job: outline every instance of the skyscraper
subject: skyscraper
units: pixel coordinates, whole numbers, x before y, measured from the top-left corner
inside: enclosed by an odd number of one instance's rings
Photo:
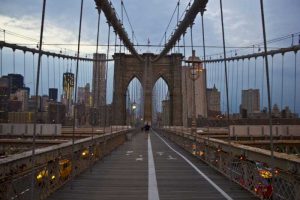
[[[107,68],[105,58],[106,60],[106,54],[94,54],[93,57],[95,61],[94,60],[93,67],[93,77],[92,92],[93,106],[95,106],[97,108],[102,107],[100,106],[106,105],[106,87],[107,83],[106,81],[107,77],[106,76],[106,72]]]
[[[7,78],[8,77],[10,81],[10,93],[14,93],[19,89],[23,88],[24,86],[24,79],[22,75],[20,74],[8,74]]]
[[[242,90],[242,103],[241,107],[242,111],[245,110],[248,114],[250,113],[259,112],[260,110],[260,98],[259,89],[250,89],[246,90]]]
[[[56,101],[57,101],[58,95],[58,89],[56,88],[49,88],[49,100]]]
[[[199,116],[203,117],[207,117],[207,113],[206,92],[206,71],[203,67],[201,63],[194,63],[195,67],[194,66],[195,71],[191,70],[194,68],[191,66],[183,66],[182,69],[182,85],[183,107],[183,122],[184,126],[188,125],[187,120],[192,118],[193,106],[193,83],[195,87],[195,102],[196,118]],[[195,57],[195,52],[193,52],[193,57],[190,57],[189,60],[193,59],[193,61],[200,61],[199,57]],[[191,76],[195,75],[192,73],[196,73],[198,74],[197,78],[193,81]]]
[[[216,87],[215,88],[215,84],[213,88],[207,88],[206,92],[207,94],[208,114],[208,116],[209,116],[213,117],[220,114],[220,93]]]

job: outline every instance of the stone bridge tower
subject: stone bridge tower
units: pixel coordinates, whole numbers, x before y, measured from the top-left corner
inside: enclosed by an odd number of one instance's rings
[[[114,54],[115,61],[114,74],[113,108],[114,121],[113,123],[117,125],[126,125],[126,94],[127,88],[133,78],[137,78],[142,85],[144,94],[144,122],[152,122],[152,94],[154,85],[159,78],[163,78],[168,86],[170,98],[170,125],[182,125],[182,95],[181,72],[181,64],[182,54],[176,54],[166,55],[157,61],[153,61],[157,55],[150,53],[148,53],[141,55],[142,60],[140,60],[134,56],[121,53]]]

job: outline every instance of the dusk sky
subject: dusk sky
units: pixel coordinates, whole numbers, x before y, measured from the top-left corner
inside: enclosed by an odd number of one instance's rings
[[[239,55],[253,52],[252,48],[241,50],[234,50],[257,44],[262,43],[262,34],[260,8],[260,0],[223,0],[226,45],[233,48],[228,50],[229,56],[235,53]],[[42,0],[0,0],[0,40],[4,39],[3,28],[7,31],[5,38],[6,42],[30,45],[35,47],[39,38],[42,4]],[[47,0],[44,39],[45,45],[43,49],[57,52],[61,51],[70,55],[75,55],[78,33],[80,0]],[[165,1],[157,0],[123,0],[132,24],[138,43],[146,45],[149,38],[151,44],[156,45],[161,41],[167,25],[176,6],[177,0],[169,0]],[[264,0],[267,35],[268,40],[294,34],[294,44],[298,44],[300,39],[300,22],[300,0]],[[280,97],[284,96],[283,104],[293,107],[293,99],[295,82],[294,75],[294,53],[285,55],[284,62],[285,69],[284,78],[284,94],[280,94],[281,68],[282,61],[281,55],[274,57],[274,80],[275,94],[273,102],[280,104]],[[205,28],[207,51],[207,55],[215,55],[220,56],[222,44],[219,0],[209,0],[205,14]],[[97,13],[94,0],[84,0],[82,39],[81,56],[89,56],[95,52],[97,21]],[[13,72],[12,65],[12,51],[4,48],[3,53],[3,75]],[[194,45],[202,45],[200,22],[201,18],[197,16],[193,30],[194,38]],[[104,15],[101,15],[100,44],[107,45],[107,24]],[[16,52],[16,72],[23,74],[23,52]],[[269,44],[269,48],[289,47],[292,43],[292,37],[280,42]],[[90,82],[91,74],[91,63],[85,63],[89,70],[82,71],[81,83]],[[236,76],[240,77],[238,80],[239,90],[245,89],[246,83],[240,78],[244,77],[240,70]],[[32,66],[24,79],[28,86],[32,87]],[[113,6],[121,17],[120,0],[111,0]],[[189,0],[180,0],[180,17],[188,4]],[[222,89],[220,80],[210,80],[209,77],[213,77],[208,74],[208,86],[210,87],[215,83]],[[26,67],[32,65],[32,55],[26,53]],[[167,33],[168,37],[175,27],[176,21],[176,15]],[[13,36],[7,32],[14,33],[33,38],[29,40]],[[127,33],[131,36],[130,24],[126,19],[124,23]],[[109,71],[109,85],[112,85],[112,78],[113,68],[110,64]],[[50,70],[50,84],[54,84],[54,72]],[[300,73],[297,66],[297,77],[296,85],[300,85]],[[202,48],[196,48],[197,56],[202,57]],[[296,93],[298,103],[300,100],[300,86],[299,86]],[[189,30],[187,31],[186,44],[190,45]],[[139,54],[147,51],[147,47],[138,49]],[[161,49],[151,48],[150,52],[159,53]],[[106,47],[100,47],[100,53],[106,53]],[[258,59],[257,64],[262,70],[262,60]],[[51,60],[52,65],[58,65],[58,60]],[[47,86],[47,75],[43,79],[43,84]],[[235,101],[235,97],[231,100],[238,106],[240,100]],[[191,49],[187,48],[187,56],[191,55]],[[107,99],[111,102],[111,88]],[[114,44],[114,33],[111,37],[111,44]],[[74,44],[72,45],[46,45],[48,44]],[[297,63],[300,63],[299,55],[297,53]],[[259,83],[256,85],[261,85],[261,78],[257,78]],[[262,96],[266,100],[266,90]],[[255,46],[254,51],[257,52],[259,47]],[[233,111],[237,111],[238,107],[234,106]],[[266,101],[262,100],[262,104],[266,105]],[[296,109],[300,112],[300,104]],[[115,51],[111,48],[110,55]],[[75,61],[71,66],[75,67]],[[241,66],[242,62],[236,64]],[[249,64],[254,65],[254,61]],[[260,77],[262,72],[258,72]],[[240,92],[236,95],[240,97]],[[63,65],[71,65],[66,63]]]

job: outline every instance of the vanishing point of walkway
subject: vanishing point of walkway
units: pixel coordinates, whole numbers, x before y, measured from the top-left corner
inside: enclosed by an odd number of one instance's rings
[[[141,132],[135,135],[123,145],[93,166],[92,170],[88,170],[73,180],[73,188],[71,188],[69,183],[48,198],[51,200],[179,200],[202,199],[218,200],[221,199],[237,199],[242,200],[257,199],[251,194],[219,173],[166,139],[163,138],[153,131],[149,134]]]

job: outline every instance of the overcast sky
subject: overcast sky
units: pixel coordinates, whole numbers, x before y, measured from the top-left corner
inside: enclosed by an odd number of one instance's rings
[[[68,54],[75,55],[78,33],[80,0],[47,0],[44,39],[44,44],[75,44],[55,46],[45,45],[43,49],[57,52],[61,50]],[[223,0],[226,45],[229,47],[235,47],[248,46],[262,42],[262,35],[259,0]],[[176,6],[177,0],[123,0],[137,39],[138,44],[146,44],[149,37],[151,44],[159,44],[163,36],[167,25]],[[39,38],[41,16],[42,0],[0,0],[0,28],[15,33],[30,37],[33,40],[25,40],[7,33],[5,36],[6,42],[25,44],[36,44]],[[298,43],[299,39],[300,25],[299,21],[300,17],[300,0],[264,0],[267,35],[268,40],[295,33],[294,44]],[[205,17],[206,46],[215,46],[218,48],[207,48],[207,55],[212,55],[221,53],[222,40],[221,32],[219,0],[209,0]],[[83,22],[82,35],[82,44],[94,45],[96,42],[97,12],[94,0],[84,0]],[[4,58],[3,75],[12,72],[12,53],[4,48],[3,52]],[[202,45],[200,23],[201,17],[197,16],[193,30],[194,38],[194,45]],[[105,16],[101,15],[100,39],[100,43],[106,45],[107,43],[107,26]],[[23,58],[22,53],[16,51],[16,71],[23,72],[22,68]],[[292,39],[291,38],[281,42],[270,44],[269,47],[285,47],[291,45]],[[95,52],[95,46],[81,46],[82,56]],[[188,4],[189,0],[180,0],[180,17]],[[121,17],[120,0],[112,0],[112,3],[118,13]],[[176,15],[167,33],[168,36],[175,28],[176,20]],[[26,54],[26,65],[32,65],[32,56]],[[129,36],[131,36],[131,31],[127,19],[124,24]],[[84,71],[86,75],[82,84],[89,79],[91,71]],[[285,59],[289,66],[293,66],[292,55],[290,59]],[[237,50],[237,54],[241,54],[254,51],[252,49],[247,51]],[[202,48],[197,49],[198,56],[202,57]],[[147,51],[147,48],[137,48],[140,53]],[[161,49],[151,48],[151,52],[158,53]],[[186,43],[190,45],[189,30],[186,39]],[[32,77],[28,76],[25,81],[28,83],[32,82]],[[106,47],[101,47],[99,52],[106,53]],[[110,67],[109,78],[111,81],[113,68]],[[0,30],[0,40],[4,40],[4,34]],[[293,87],[293,82],[286,82],[287,86]],[[114,44],[114,35],[112,35],[110,44]],[[190,55],[191,49],[187,49],[187,55]],[[111,56],[115,48],[111,48]],[[72,63],[64,63],[65,67]],[[54,76],[54,72],[50,72],[50,76]],[[54,61],[54,64],[58,65],[58,61]],[[280,65],[280,59],[278,59],[278,65]],[[108,97],[111,99],[111,92]],[[256,52],[259,47],[255,47]],[[183,48],[179,50],[183,53]],[[75,63],[71,64],[74,68]],[[30,69],[27,73],[31,74]],[[236,51],[232,51],[229,55]],[[89,66],[88,62],[85,65]]]

